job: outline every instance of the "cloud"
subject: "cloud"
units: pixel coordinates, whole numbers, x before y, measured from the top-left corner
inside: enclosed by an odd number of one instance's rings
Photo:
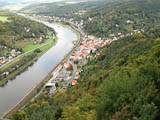
[[[39,2],[37,3],[45,2],[43,3],[47,2],[51,2],[61,1],[63,0],[24,0],[24,2]]]
[[[35,3],[47,3],[51,2],[64,1],[62,0],[0,0],[0,2],[13,3],[32,3],[30,4]]]

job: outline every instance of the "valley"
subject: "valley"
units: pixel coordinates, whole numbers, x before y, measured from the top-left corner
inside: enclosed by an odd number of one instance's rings
[[[68,2],[64,1],[52,3],[33,4],[24,8],[19,11],[20,14],[31,20],[37,21],[44,24],[42,31],[46,29],[47,33],[43,32],[39,32],[46,35],[34,34],[38,37],[35,40],[32,39],[29,43],[25,43],[25,39],[21,44],[16,44],[14,49],[22,51],[21,55],[31,51],[37,56],[41,50],[36,48],[50,43],[50,38],[51,28],[55,29],[53,37],[58,39],[55,45],[46,52],[31,66],[13,80],[8,83],[4,88],[0,89],[0,95],[5,96],[6,94],[3,89],[7,86],[10,93],[12,90],[15,93],[19,90],[16,97],[10,96],[11,105],[5,106],[1,102],[0,105],[4,107],[2,111],[11,108],[2,115],[2,117],[14,120],[99,120],[160,120],[159,110],[160,112],[160,27],[160,4],[159,0],[103,0],[91,2],[91,1],[76,2],[72,0]],[[12,22],[14,20],[5,17],[0,18],[3,24]],[[41,44],[37,44],[37,39],[41,40],[44,36],[48,38]],[[22,43],[27,44],[26,47],[21,47]],[[32,58],[37,58],[36,57],[31,54]],[[13,53],[13,48],[9,50]],[[4,97],[3,100],[4,101],[8,99]],[[25,59],[29,59],[29,57],[24,57]],[[28,27],[26,31],[30,30]],[[12,98],[16,99],[15,102]]]

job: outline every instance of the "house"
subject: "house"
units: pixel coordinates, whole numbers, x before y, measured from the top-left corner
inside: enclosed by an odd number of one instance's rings
[[[126,36],[122,35],[119,37],[122,38]]]
[[[11,56],[9,56],[9,60],[10,60],[14,57]]]
[[[26,32],[30,32],[31,29],[29,27],[26,31]]]
[[[21,54],[20,50],[19,52],[18,50],[17,54]]]
[[[128,19],[126,23],[129,24],[133,23],[133,22],[129,20]]]
[[[17,56],[15,54],[11,54],[11,55],[13,58]]]
[[[46,83],[45,87],[51,87],[55,86],[55,83]]]
[[[15,54],[16,52],[16,50],[14,49],[12,49],[11,54]]]
[[[84,71],[82,69],[78,69],[78,70],[76,71],[80,73]]]
[[[76,72],[75,76],[73,77],[76,79],[78,79],[80,76],[79,72]]]
[[[81,51],[83,56],[84,53],[85,54],[90,54],[90,50],[84,49],[85,50]]]
[[[121,33],[120,31],[118,34],[119,36],[123,34]]]
[[[89,17],[89,21],[92,21],[92,18]]]
[[[41,42],[42,41],[42,37],[40,37]]]
[[[3,64],[4,64],[4,60],[0,60],[0,63]]]
[[[64,85],[62,89],[64,90],[67,89],[66,85],[65,87]]]
[[[72,80],[72,84],[73,86],[78,82],[76,80]]]
[[[70,60],[75,61],[76,59],[76,57],[75,56],[71,56],[70,59]]]
[[[4,72],[3,75],[7,75],[5,76],[9,75],[9,72]]]
[[[118,38],[116,37],[114,37],[113,40],[114,41],[118,40]]]
[[[35,35],[36,34],[32,33],[32,36],[35,37]]]
[[[100,54],[100,52],[96,52],[96,55],[99,56]]]
[[[140,33],[141,32],[137,29],[138,30],[133,30],[135,34],[136,33]]]
[[[90,39],[94,39],[96,37],[92,36],[89,35],[88,38]]]
[[[55,81],[59,81],[64,79],[64,77],[58,76],[57,76],[55,80]]]
[[[144,29],[141,29],[141,32],[145,32]]]
[[[87,58],[88,60],[88,58],[92,58],[93,56],[92,55],[88,55]]]
[[[115,37],[115,35],[113,34],[108,35],[111,37]]]
[[[40,43],[42,41],[40,40],[36,40],[35,43]]]
[[[68,68],[72,65],[70,64],[65,62],[64,65],[65,68]]]
[[[76,60],[82,60],[82,55],[77,55],[76,58]]]

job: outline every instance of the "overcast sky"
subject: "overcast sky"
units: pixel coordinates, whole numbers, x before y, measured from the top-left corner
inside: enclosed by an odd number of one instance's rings
[[[61,0],[0,0],[0,2],[7,2],[12,3],[25,2],[50,2],[59,1],[63,1]]]

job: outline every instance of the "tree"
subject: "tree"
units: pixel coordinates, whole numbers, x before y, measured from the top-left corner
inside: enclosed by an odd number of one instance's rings
[[[36,53],[40,53],[42,51],[38,48],[33,51]]]

